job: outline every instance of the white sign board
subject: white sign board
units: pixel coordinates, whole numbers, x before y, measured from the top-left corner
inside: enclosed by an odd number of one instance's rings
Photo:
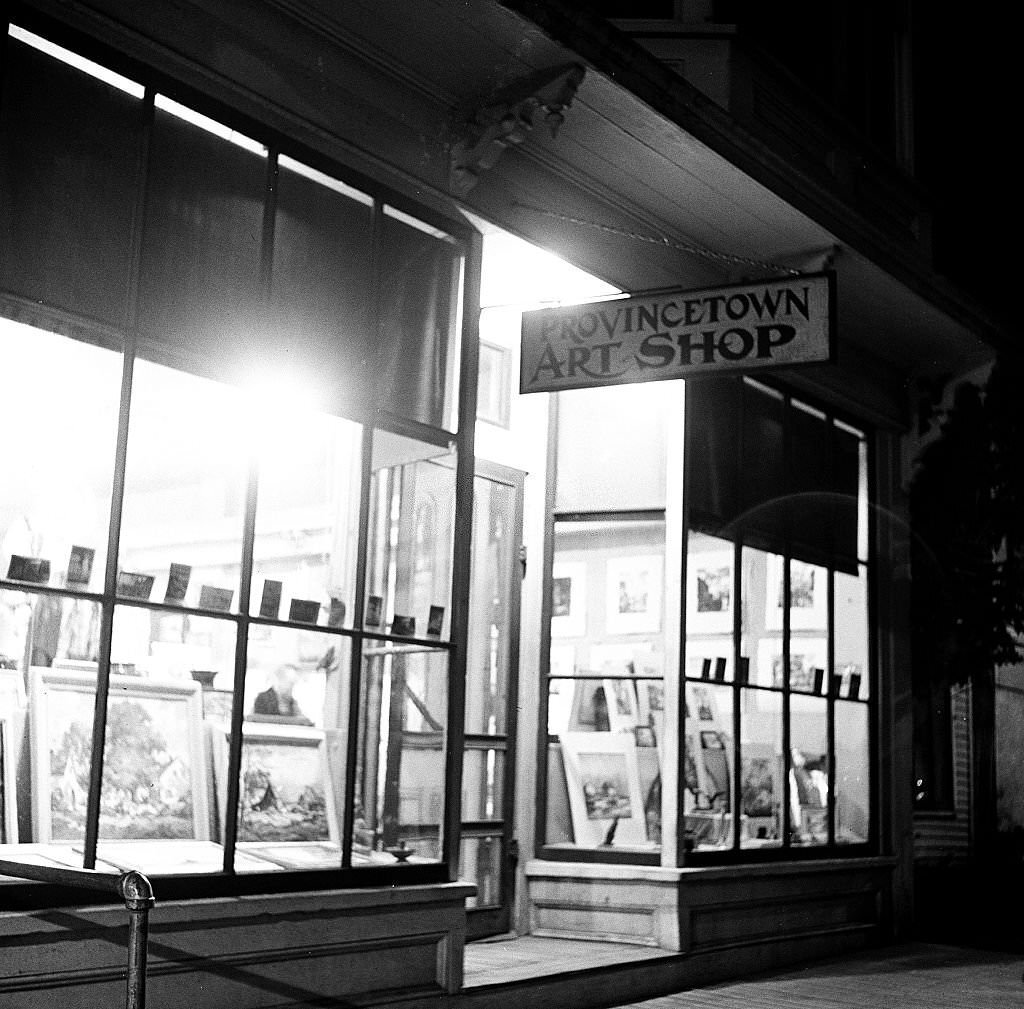
[[[666,380],[695,375],[758,370],[775,367],[833,360],[834,276],[832,272],[701,290],[660,293],[524,312],[522,319],[521,393],[531,393]]]

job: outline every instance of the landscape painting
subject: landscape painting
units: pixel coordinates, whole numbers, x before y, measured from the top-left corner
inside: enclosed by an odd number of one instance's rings
[[[325,736],[322,730],[306,726],[245,723],[241,759],[237,838],[239,842],[338,842],[331,790],[327,786],[327,767],[325,753]]]
[[[137,677],[110,676],[98,837],[105,840],[142,839],[207,839],[208,831],[205,776],[201,740],[201,701],[197,683],[147,681]],[[96,677],[89,671],[32,669],[33,787],[36,837],[42,841],[80,841],[84,839],[90,775]]]

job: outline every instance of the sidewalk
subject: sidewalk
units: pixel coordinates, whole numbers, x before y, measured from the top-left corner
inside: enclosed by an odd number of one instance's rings
[[[1012,954],[937,945],[916,944],[857,954],[844,958],[744,980],[716,984],[626,1005],[623,1009],[779,1009],[947,1009],[1010,1009],[1024,1006],[1024,957]]]
[[[525,936],[469,944],[466,950],[464,990],[454,1003],[469,1009],[543,1009],[616,1006],[627,1009],[871,1009],[1024,1009],[1024,955],[921,942],[871,950],[695,988],[692,981],[696,971],[685,967],[689,958],[634,946]],[[646,993],[670,991],[678,985],[677,993],[644,999]]]

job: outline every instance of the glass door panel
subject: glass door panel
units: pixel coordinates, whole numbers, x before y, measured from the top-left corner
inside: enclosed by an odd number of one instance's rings
[[[509,931],[515,865],[512,841],[516,677],[518,658],[521,518],[523,473],[479,462],[475,485],[467,665],[460,877],[477,885],[477,895],[468,902],[470,939]]]

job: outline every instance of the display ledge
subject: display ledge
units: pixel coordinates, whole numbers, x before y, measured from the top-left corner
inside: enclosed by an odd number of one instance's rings
[[[367,887],[205,898],[201,896],[186,900],[160,900],[159,879],[154,885],[156,903],[151,916],[151,922],[159,921],[161,928],[172,928],[177,925],[195,926],[201,923],[243,922],[248,919],[298,915],[304,918],[341,912],[365,914],[420,910],[432,912],[446,906],[453,911],[464,911],[465,901],[476,893],[475,885],[462,882],[427,884],[371,886]],[[52,919],[31,911],[0,911],[0,938],[67,932],[67,925],[58,918]],[[80,928],[124,926],[126,913],[123,903],[109,905],[75,906],[75,919]]]
[[[627,881],[647,881],[661,883],[683,882],[687,879],[715,880],[720,879],[734,880],[738,874],[751,877],[800,876],[819,873],[837,873],[861,870],[890,870],[899,862],[895,856],[863,856],[865,857],[808,859],[762,863],[738,863],[727,865],[678,867],[642,865],[618,862],[614,863],[533,859],[527,862],[524,870],[527,878],[533,877]]]

